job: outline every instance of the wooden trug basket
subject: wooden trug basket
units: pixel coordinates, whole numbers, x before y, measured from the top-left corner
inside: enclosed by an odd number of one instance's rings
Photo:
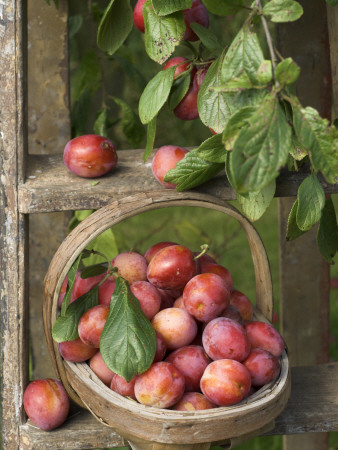
[[[257,320],[272,321],[273,298],[270,268],[265,249],[259,236],[252,224],[234,208],[220,199],[195,192],[181,193],[171,190],[162,190],[157,192],[137,194],[114,202],[98,210],[87,218],[68,235],[54,255],[45,278],[45,288],[43,310],[44,327],[50,354],[55,371],[72,399],[81,406],[89,409],[99,421],[113,428],[121,435],[128,439],[132,448],[137,449],[162,450],[166,449],[179,450],[197,449],[208,450],[212,442],[227,442],[227,448],[231,448],[231,442],[246,436],[250,437],[269,428],[273,428],[273,421],[285,407],[290,394],[290,379],[288,359],[285,350],[281,358],[281,372],[277,380],[265,386],[249,398],[234,406],[191,412],[160,409],[143,405],[119,395],[111,390],[101,382],[86,363],[73,363],[63,360],[59,353],[57,343],[52,340],[52,327],[58,315],[57,302],[62,283],[71,266],[84,248],[96,237],[110,227],[128,218],[150,210],[176,206],[195,206],[218,211],[234,218],[240,223],[246,234],[251,252],[254,266],[256,285],[256,309],[255,313]]]

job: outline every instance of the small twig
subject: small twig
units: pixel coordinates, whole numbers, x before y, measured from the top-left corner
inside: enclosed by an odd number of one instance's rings
[[[281,54],[276,47],[274,48],[275,52],[280,60],[281,61],[285,60],[284,59],[284,58]]]
[[[280,86],[278,81],[276,81],[275,76],[275,71],[277,58],[276,57],[272,40],[272,37],[270,33],[266,19],[262,13],[261,18],[262,22],[264,31],[266,36],[268,46],[271,58],[273,79],[275,83],[277,90]],[[261,0],[256,0],[256,5],[260,10],[261,12],[262,8]]]

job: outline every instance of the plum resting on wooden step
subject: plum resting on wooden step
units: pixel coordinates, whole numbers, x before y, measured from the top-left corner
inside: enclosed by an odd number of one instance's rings
[[[113,170],[117,166],[118,158],[114,144],[110,140],[98,135],[93,134],[87,135],[79,136],[69,141],[66,145],[64,151],[63,159],[66,166],[72,173],[81,177],[88,178],[93,178],[102,176]]]
[[[24,408],[28,416],[37,427],[43,430],[51,430],[60,426],[67,418],[69,410],[69,398],[62,384],[57,380],[49,378],[45,379],[38,379],[31,382],[25,390],[23,400]]]

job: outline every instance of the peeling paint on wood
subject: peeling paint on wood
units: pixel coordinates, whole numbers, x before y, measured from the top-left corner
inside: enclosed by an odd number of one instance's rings
[[[0,309],[1,331],[1,367],[2,371],[1,384],[1,403],[2,447],[8,449],[17,449],[19,441],[19,428],[24,419],[22,403],[23,388],[27,381],[27,341],[26,337],[27,325],[27,305],[26,262],[24,257],[26,249],[25,244],[27,219],[18,212],[17,191],[18,182],[23,180],[23,156],[25,149],[25,135],[24,131],[25,103],[23,92],[24,83],[23,70],[25,58],[24,49],[24,35],[21,27],[25,9],[20,1],[0,0],[0,69],[0,147],[1,161],[0,208],[0,269],[1,283],[0,290],[1,298]]]

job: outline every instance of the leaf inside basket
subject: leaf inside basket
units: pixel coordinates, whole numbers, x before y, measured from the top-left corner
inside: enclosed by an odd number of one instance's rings
[[[78,330],[78,324],[81,317],[84,313],[86,311],[90,308],[98,305],[98,287],[96,286],[87,293],[81,296],[69,305],[64,316],[60,315],[54,324],[52,331],[53,339],[57,342],[71,341],[76,339],[79,337]]]
[[[149,368],[153,361],[156,350],[156,334],[154,329],[142,310],[139,302],[136,297],[132,294],[127,281],[118,275],[116,283],[115,289],[111,299],[109,314],[100,339],[100,349],[102,357],[107,366],[114,372],[121,376],[128,382],[137,374],[143,373]]]

